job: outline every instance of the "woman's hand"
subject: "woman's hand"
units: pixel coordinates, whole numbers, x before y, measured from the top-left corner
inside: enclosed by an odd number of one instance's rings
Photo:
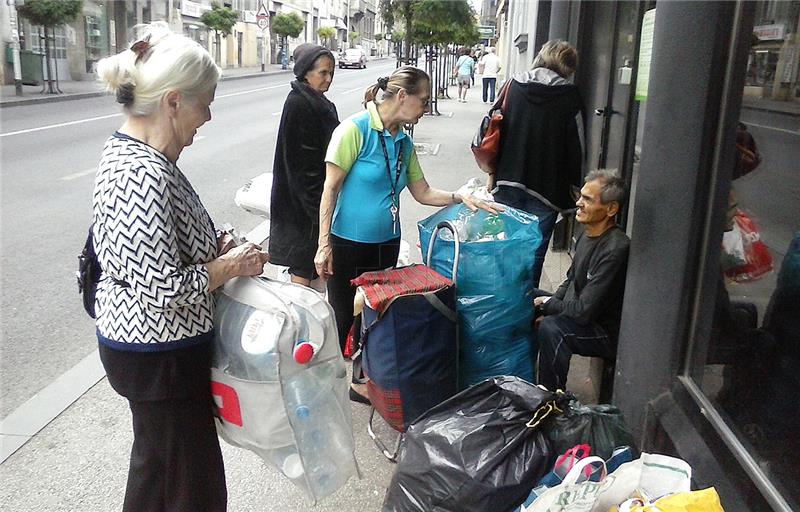
[[[328,280],[333,274],[332,263],[333,265],[332,251],[329,244],[320,244],[314,259],[315,268],[318,275],[324,280]]]
[[[250,242],[231,248],[223,255],[205,265],[209,275],[209,291],[213,291],[232,278],[240,276],[254,276],[262,273],[264,265],[269,259],[269,254],[261,249],[261,247]]]
[[[460,195],[461,201],[468,208],[472,211],[477,211],[478,208],[486,211],[491,214],[495,215],[504,210],[504,208],[497,203],[485,201],[470,194],[463,194],[465,195],[456,194],[456,197]]]
[[[232,265],[232,277],[260,275],[263,271],[263,267],[269,259],[269,254],[261,249],[261,247],[251,242],[247,242],[241,245],[231,248],[226,254],[220,257],[220,259],[228,260]]]

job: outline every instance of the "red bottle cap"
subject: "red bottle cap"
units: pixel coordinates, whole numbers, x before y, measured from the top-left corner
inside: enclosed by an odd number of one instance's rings
[[[293,355],[294,360],[299,364],[307,364],[312,358],[314,354],[314,348],[310,343],[306,342],[302,342],[297,344],[294,348]]]

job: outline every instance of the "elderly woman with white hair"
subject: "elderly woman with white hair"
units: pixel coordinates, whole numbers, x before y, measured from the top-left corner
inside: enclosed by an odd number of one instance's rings
[[[223,463],[212,412],[213,399],[210,390],[211,342],[214,336],[212,291],[234,276],[260,275],[269,256],[257,246],[249,243],[231,248],[230,237],[216,233],[212,220],[176,161],[185,147],[190,145],[198,129],[211,118],[210,107],[221,72],[205,49],[190,39],[171,32],[165,22],[157,22],[144,27],[144,35],[127,50],[99,62],[98,75],[122,106],[127,118],[122,126],[106,140],[95,181],[93,207],[93,232],[95,251],[103,271],[96,295],[97,334],[101,359],[112,387],[130,402],[134,437],[123,511],[180,510],[225,511],[227,498]]]

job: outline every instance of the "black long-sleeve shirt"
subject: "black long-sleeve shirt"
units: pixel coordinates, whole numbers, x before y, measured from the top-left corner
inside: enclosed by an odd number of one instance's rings
[[[543,310],[546,315],[562,314],[583,325],[594,322],[600,325],[613,340],[618,337],[624,291],[630,240],[621,228],[616,226],[595,237],[589,237],[585,233],[581,234],[577,242],[573,262],[567,273],[567,277],[549,301],[543,305]]]

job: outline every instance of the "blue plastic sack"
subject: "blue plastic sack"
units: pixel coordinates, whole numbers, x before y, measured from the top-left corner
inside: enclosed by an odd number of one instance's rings
[[[456,283],[457,307],[460,332],[460,355],[459,382],[461,389],[498,375],[513,375],[534,383],[534,362],[538,351],[532,331],[533,309],[533,271],[536,250],[541,242],[541,235],[536,216],[508,207],[496,217],[481,210],[473,213],[463,205],[452,205],[419,222],[418,226],[423,257],[427,255],[431,234],[441,221],[453,221],[459,233],[460,249]],[[445,277],[452,278],[455,244],[449,231],[441,230],[434,245],[430,266]]]

